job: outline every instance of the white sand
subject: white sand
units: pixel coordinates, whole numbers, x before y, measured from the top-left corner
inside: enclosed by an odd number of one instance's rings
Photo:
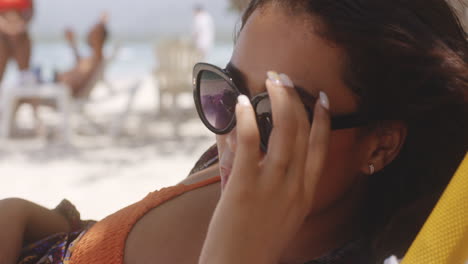
[[[108,96],[105,86],[98,87],[93,95],[93,101],[87,106],[87,112],[92,113],[92,117],[104,130],[95,132],[92,126],[83,122],[74,124],[74,133],[69,146],[61,144],[56,135],[60,119],[58,114],[48,109],[41,109],[41,115],[44,119],[49,132],[37,137],[23,136],[1,141],[0,158],[0,198],[17,197],[28,199],[50,208],[54,207],[65,197],[77,206],[84,219],[100,219],[144,197],[150,192],[163,187],[173,185],[185,178],[197,159],[215,140],[214,136],[203,126],[196,116],[183,125],[181,139],[172,138],[173,132],[171,123],[156,116],[157,112],[157,90],[150,77],[146,77],[138,91],[129,117],[124,124],[124,135],[116,139],[109,136],[105,130],[121,111],[127,101],[125,90],[133,80],[123,80],[116,82],[116,95]],[[23,133],[32,126],[31,113],[27,106],[20,109],[18,125]],[[185,99],[185,104],[190,105],[191,96],[189,93]]]

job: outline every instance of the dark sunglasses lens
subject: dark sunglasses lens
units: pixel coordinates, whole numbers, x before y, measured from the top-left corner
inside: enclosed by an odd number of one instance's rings
[[[235,108],[237,101],[237,94],[233,87],[217,73],[205,70],[200,73],[199,86],[200,98],[202,113],[211,126],[217,131],[221,131],[227,128],[235,115]]]
[[[268,142],[273,126],[273,121],[272,117],[271,104],[270,100],[267,96],[257,103],[255,110],[257,115],[257,121],[261,138],[261,146],[264,151],[266,151],[267,150]]]

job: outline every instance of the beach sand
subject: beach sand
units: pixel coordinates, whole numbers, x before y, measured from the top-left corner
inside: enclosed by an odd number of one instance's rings
[[[148,193],[161,188],[176,184],[186,177],[193,166],[202,153],[215,142],[215,137],[202,124],[196,116],[195,110],[190,108],[192,95],[188,94],[183,101],[193,118],[183,123],[180,137],[175,137],[170,118],[163,118],[157,114],[157,89],[151,77],[147,76],[141,79],[141,83],[127,119],[123,123],[123,135],[117,138],[111,136],[106,129],[122,110],[128,101],[126,90],[135,80],[120,80],[113,82],[116,93],[110,95],[107,88],[102,85],[96,88],[88,105],[86,111],[98,125],[98,129],[86,123],[75,122],[76,114],[73,119],[73,135],[68,145],[59,140],[60,115],[49,109],[41,109],[41,113],[47,128],[40,136],[25,135],[32,128],[32,115],[27,106],[20,110],[18,121],[20,135],[15,138],[1,141],[0,158],[0,199],[11,197],[18,197],[30,200],[52,209],[64,198],[75,204],[84,219],[93,219],[98,220],[145,197]]]

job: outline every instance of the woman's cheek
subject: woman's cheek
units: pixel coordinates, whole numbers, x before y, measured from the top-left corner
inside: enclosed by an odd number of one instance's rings
[[[316,189],[316,205],[312,211],[320,211],[326,208],[349,193],[349,191],[355,187],[359,178],[359,163],[358,158],[360,155],[358,154],[359,150],[357,147],[354,136],[343,133],[339,133],[338,135],[333,135],[331,139],[327,158],[323,174],[320,179]]]

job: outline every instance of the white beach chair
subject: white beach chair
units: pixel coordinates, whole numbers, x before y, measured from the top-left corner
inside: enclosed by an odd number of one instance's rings
[[[1,131],[2,138],[8,138],[11,134],[11,127],[16,104],[22,99],[34,99],[52,101],[56,103],[58,111],[62,114],[62,132],[61,134],[64,141],[68,141],[70,137],[70,126],[69,122],[70,118],[70,110],[71,102],[70,89],[65,85],[57,83],[49,83],[47,84],[35,85],[20,87],[4,87],[2,91],[2,108]]]
[[[1,134],[3,138],[10,138],[12,123],[16,103],[23,99],[30,99],[37,100],[39,104],[45,101],[56,106],[57,110],[63,115],[62,136],[64,140],[68,141],[70,137],[70,125],[71,113],[78,113],[78,117],[85,120],[86,122],[94,125],[93,121],[84,111],[85,106],[89,101],[91,93],[95,87],[99,82],[104,80],[105,72],[108,66],[116,58],[119,48],[116,44],[110,56],[104,60],[96,72],[85,85],[78,95],[72,98],[69,87],[64,84],[60,83],[32,84],[21,86],[4,87],[2,90],[2,109]]]
[[[188,112],[194,116],[196,112],[194,106],[184,113],[183,109],[179,103],[179,96],[183,94],[192,94],[192,72],[194,64],[201,60],[202,55],[190,41],[177,39],[175,40],[168,40],[158,44],[156,48],[157,58],[159,65],[154,74],[155,79],[159,92],[159,114],[171,118],[176,135],[178,135],[181,121]],[[171,97],[171,105],[166,106],[166,98]]]

